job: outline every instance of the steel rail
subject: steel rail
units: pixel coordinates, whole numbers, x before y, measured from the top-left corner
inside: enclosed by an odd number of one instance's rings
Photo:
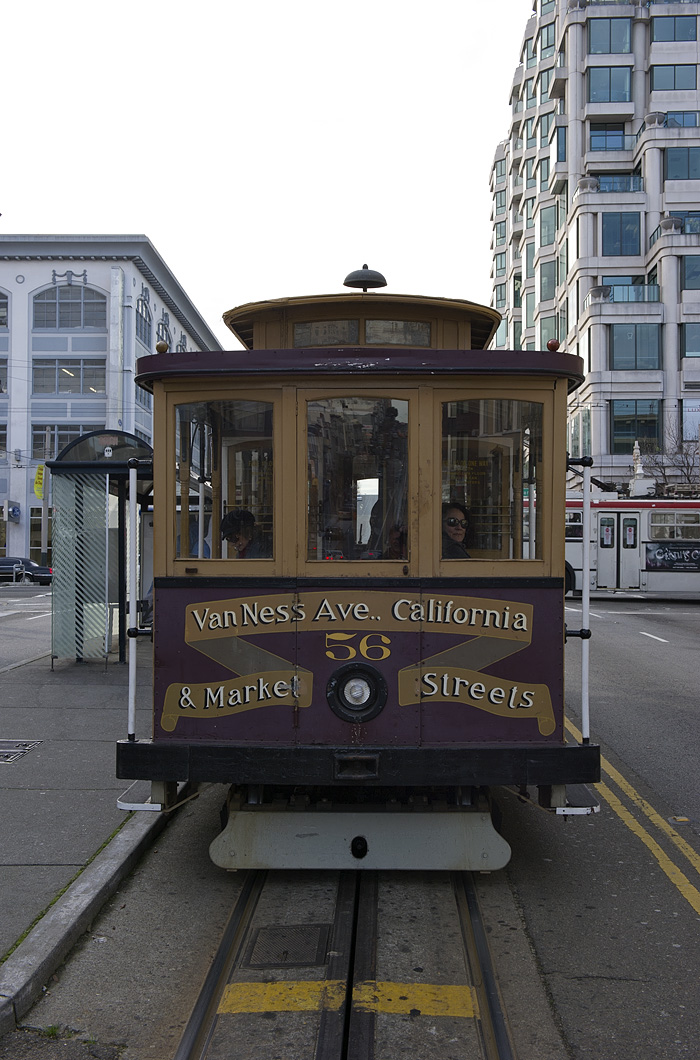
[[[472,873],[454,873],[453,881],[457,906],[465,948],[475,989],[479,1000],[481,1034],[486,1060],[517,1060],[482,917]]]
[[[197,1060],[205,1056],[216,1024],[216,1013],[219,1001],[231,970],[238,956],[267,877],[267,871],[250,871],[246,876],[242,890],[227,923],[220,943],[174,1056],[174,1060]]]

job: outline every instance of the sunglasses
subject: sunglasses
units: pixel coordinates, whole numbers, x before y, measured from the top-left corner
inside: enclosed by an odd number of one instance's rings
[[[443,520],[448,527],[453,528],[458,526],[464,529],[466,529],[468,525],[467,519],[458,519],[454,517],[450,517]]]

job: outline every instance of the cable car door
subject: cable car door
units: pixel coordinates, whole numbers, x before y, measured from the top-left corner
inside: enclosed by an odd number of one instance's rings
[[[599,512],[598,517],[597,548],[597,571],[596,588],[601,589],[639,589],[640,579],[639,532],[640,513],[612,513]]]

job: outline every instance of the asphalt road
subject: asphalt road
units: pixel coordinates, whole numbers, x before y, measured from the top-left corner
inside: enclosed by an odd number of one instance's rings
[[[0,669],[48,654],[51,649],[51,588],[45,587],[0,583]]]

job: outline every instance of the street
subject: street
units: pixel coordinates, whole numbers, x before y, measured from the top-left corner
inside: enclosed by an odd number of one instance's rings
[[[51,588],[29,585],[14,585],[3,581],[0,585],[0,671],[4,668],[50,653],[51,647]]]

